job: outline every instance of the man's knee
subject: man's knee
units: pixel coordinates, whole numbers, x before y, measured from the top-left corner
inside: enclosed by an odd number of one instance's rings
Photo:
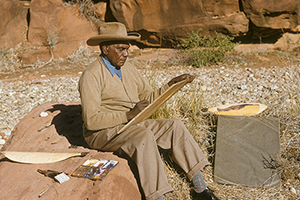
[[[156,143],[156,142],[153,132],[147,129],[145,130],[144,131],[139,133],[138,141],[140,141],[140,143],[148,143],[153,142],[151,143]]]
[[[178,131],[183,132],[187,131],[187,130],[184,124],[181,120],[177,119],[172,119],[174,130],[178,130],[176,132]]]
[[[137,156],[137,154],[140,154],[144,152],[151,151],[150,149],[154,148],[157,144],[153,134],[150,130],[140,129],[139,131],[135,131],[131,136],[126,138],[126,142],[121,146],[121,148],[128,156],[132,158]],[[127,133],[123,133],[121,134],[125,134]]]
[[[156,141],[153,132],[149,129],[143,127],[143,128],[140,127],[138,131],[135,131],[135,133],[133,133],[132,137],[128,137],[127,139],[127,143],[128,142],[135,146],[144,145],[148,144],[149,143],[156,143]]]

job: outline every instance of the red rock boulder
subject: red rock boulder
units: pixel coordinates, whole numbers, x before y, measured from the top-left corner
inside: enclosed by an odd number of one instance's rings
[[[1,21],[0,26],[0,49],[8,49],[14,47],[26,39],[27,29],[27,20],[28,8],[24,7],[23,4],[16,0],[1,0],[0,7],[0,17]]]
[[[92,36],[97,35],[98,31],[94,24],[85,17],[80,11],[79,5],[74,5],[64,4],[62,0],[32,0],[30,8],[30,20],[28,34],[28,41],[27,46],[30,50],[21,55],[23,62],[27,64],[35,62],[38,60],[45,62],[52,58],[64,58],[71,54],[81,46],[86,46],[86,40]]]
[[[240,35],[246,33],[248,30],[248,20],[244,13],[239,11],[239,1],[237,0],[232,1],[226,0],[219,1],[214,0],[215,4],[208,0],[196,1],[190,1],[170,0],[162,1],[158,0],[148,1],[136,0],[138,1],[122,0],[110,0],[110,8],[117,21],[124,23],[130,31],[140,31],[142,34],[142,41],[146,44],[168,46],[188,37],[188,33],[201,29],[201,35],[215,35],[215,31],[230,35]]]
[[[242,3],[243,9],[247,16],[255,26],[260,27],[275,29],[292,29],[296,27],[300,24],[300,12],[299,14],[300,6],[300,2],[297,0],[284,0],[286,1],[278,0],[243,0]]]
[[[132,200],[141,199],[141,197],[136,180],[126,160],[109,153],[100,152],[95,150],[89,149],[83,139],[82,130],[81,107],[79,103],[62,104],[54,103],[45,103],[35,108],[18,123],[12,132],[10,137],[2,150],[13,151],[46,152],[90,152],[84,157],[73,157],[63,161],[46,164],[27,164],[10,161],[0,153],[0,172],[1,176],[0,183],[0,187],[1,199],[38,199],[39,194],[44,199],[64,199],[69,200],[78,199],[101,200],[113,199]],[[79,165],[83,164],[86,160],[91,158],[100,159],[110,159],[119,161],[116,167],[112,169],[106,177],[101,181],[94,181],[84,178],[71,177],[70,175]],[[70,180],[60,184],[52,179],[37,172],[38,169],[47,170],[63,171],[69,175]],[[41,112],[45,112],[49,115],[45,117],[39,116]]]

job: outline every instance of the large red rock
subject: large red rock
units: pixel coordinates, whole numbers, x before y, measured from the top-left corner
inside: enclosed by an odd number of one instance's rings
[[[105,2],[99,2],[94,5],[94,10],[95,14],[99,17],[98,18],[104,22],[105,21],[105,17],[107,8],[107,3]]]
[[[46,62],[53,58],[64,58],[77,50],[79,46],[84,45],[87,39],[91,36],[98,34],[97,26],[105,21],[118,21],[124,23],[130,31],[139,31],[142,35],[141,41],[146,45],[171,47],[184,39],[188,38],[188,33],[201,29],[200,36],[215,36],[215,31],[229,36],[251,36],[257,39],[276,35],[274,42],[285,32],[300,32],[300,2],[296,0],[289,0],[285,1],[277,0],[208,0],[191,1],[167,0],[162,1],[158,0],[147,1],[139,0],[134,1],[128,0],[109,0],[109,5],[103,1],[88,1],[72,5],[69,1],[59,0],[1,0],[0,13],[1,20],[0,25],[0,48],[11,48],[23,41],[27,41],[22,52],[19,56],[25,65],[38,61]],[[85,11],[89,18],[81,13],[83,8],[87,8]],[[30,5],[30,14],[28,10]]]
[[[98,31],[94,24],[82,14],[79,9],[79,5],[65,5],[62,0],[32,0],[30,8],[30,21],[28,33],[28,42],[27,46],[30,50],[21,55],[23,62],[27,64],[35,62],[39,60],[44,62],[50,60],[51,57],[56,58],[64,58],[71,54],[81,46],[85,46],[88,38],[92,36],[97,35]]]
[[[0,20],[1,18],[0,27],[0,49],[4,48],[6,49],[11,48],[15,46],[21,42],[25,40],[27,32],[27,18],[28,8],[24,8],[22,3],[16,0],[1,0],[0,5]]]
[[[188,33],[201,29],[201,35],[215,35],[215,31],[235,36],[245,34],[248,30],[248,20],[244,13],[239,11],[239,0],[230,1],[226,0],[220,1],[214,1],[218,4],[216,6],[210,1],[206,0],[198,1],[191,1],[169,0],[163,1],[157,0],[149,1],[135,0],[137,1],[123,0],[110,0],[110,8],[115,18],[120,22],[124,23],[130,31],[140,31],[142,34],[142,40],[145,44],[164,45],[162,46],[170,45],[188,37]]]
[[[78,199],[101,200],[114,199],[131,200],[142,199],[134,176],[126,160],[116,156],[111,153],[97,152],[99,151],[89,149],[83,139],[82,130],[81,107],[79,103],[60,104],[58,103],[45,103],[35,108],[18,123],[12,132],[10,137],[2,150],[13,151],[48,152],[90,152],[86,157],[73,157],[63,161],[47,164],[24,164],[10,161],[0,153],[0,189],[1,199],[37,199],[40,194],[48,188],[51,188],[42,195],[42,199],[46,199],[50,200],[57,199],[64,199],[69,200]],[[37,169],[62,171],[66,173],[70,174],[80,165],[89,158],[104,159],[111,159],[119,161],[119,164],[113,169],[109,173],[102,181],[92,181],[88,179],[72,177],[67,181],[61,184],[55,182],[50,178],[44,176],[37,172]],[[46,117],[40,117],[40,112],[46,112],[50,115]]]
[[[275,29],[292,29],[296,27],[300,24],[300,12],[299,14],[300,6],[300,0],[284,0],[286,1],[278,0],[243,0],[242,3],[244,11],[253,24],[258,27],[268,28]]]
[[[233,0],[202,0],[204,9],[210,16],[215,17],[222,17],[236,13],[240,11],[239,5],[239,1]]]

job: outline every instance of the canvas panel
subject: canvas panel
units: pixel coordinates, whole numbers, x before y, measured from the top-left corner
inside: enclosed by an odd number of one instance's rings
[[[280,151],[279,140],[279,120],[275,118],[244,117],[234,116],[224,116],[220,115],[218,118],[216,142],[215,166],[214,171],[215,180],[220,183],[235,184],[258,187],[271,187],[280,188],[280,171],[276,167],[275,159],[279,156]]]

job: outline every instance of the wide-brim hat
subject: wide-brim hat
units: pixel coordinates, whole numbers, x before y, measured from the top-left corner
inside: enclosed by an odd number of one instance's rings
[[[99,27],[99,35],[95,36],[92,37],[87,40],[87,44],[90,46],[96,46],[100,44],[100,43],[114,41],[126,41],[137,40],[142,36],[138,33],[134,32],[127,32],[125,25],[121,23],[117,22],[110,22],[104,24]]]

